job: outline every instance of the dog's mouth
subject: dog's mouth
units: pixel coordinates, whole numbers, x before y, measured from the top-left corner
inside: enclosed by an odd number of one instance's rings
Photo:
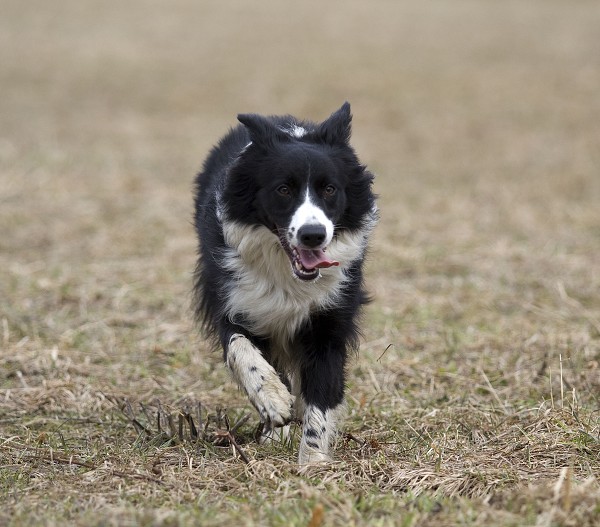
[[[293,273],[300,279],[306,281],[312,281],[320,278],[320,269],[335,266],[339,266],[339,262],[328,258],[325,253],[326,248],[316,249],[307,249],[291,246],[281,229],[277,229],[277,233],[280,243],[288,257],[290,261]]]

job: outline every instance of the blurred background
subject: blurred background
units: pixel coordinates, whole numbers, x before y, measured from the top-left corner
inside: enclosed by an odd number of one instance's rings
[[[411,306],[422,291],[405,280],[418,274],[470,276],[500,293],[498,286],[515,286],[516,304],[534,300],[537,284],[554,291],[559,281],[590,308],[598,287],[599,210],[600,64],[600,9],[595,2],[458,0],[453,2],[382,1],[282,2],[203,1],[47,2],[4,0],[0,25],[0,164],[1,263],[18,284],[24,268],[75,274],[83,262],[99,266],[84,279],[100,280],[107,265],[114,267],[106,280],[127,282],[130,267],[139,280],[143,273],[189,273],[196,245],[190,228],[192,179],[211,145],[236,122],[237,112],[288,113],[320,121],[348,99],[355,113],[353,142],[363,162],[376,173],[382,218],[373,255],[371,285],[380,294],[384,317]]]

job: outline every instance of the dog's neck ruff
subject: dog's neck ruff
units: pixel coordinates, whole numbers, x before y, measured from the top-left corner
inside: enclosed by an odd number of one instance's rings
[[[224,219],[222,223],[225,241],[228,248],[224,252],[221,265],[233,274],[224,302],[226,315],[235,323],[242,323],[249,331],[261,336],[274,338],[284,347],[314,310],[332,307],[337,303],[342,286],[347,279],[346,271],[356,261],[363,258],[368,236],[376,221],[376,210],[371,221],[366,221],[364,227],[357,231],[340,233],[332,241],[327,250],[329,257],[341,262],[339,266],[321,270],[320,278],[310,282],[304,282],[295,277],[290,266],[290,261],[276,235],[263,225],[247,225]]]

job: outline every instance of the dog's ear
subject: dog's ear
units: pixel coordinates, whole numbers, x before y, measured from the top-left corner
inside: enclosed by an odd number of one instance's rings
[[[244,125],[249,132],[251,141],[255,144],[267,148],[271,147],[278,141],[289,139],[283,131],[278,128],[275,124],[268,119],[258,114],[237,114],[238,121]]]
[[[326,143],[331,144],[346,145],[349,141],[351,133],[351,124],[352,118],[350,105],[347,101],[342,106],[320,125],[317,131],[317,135]]]

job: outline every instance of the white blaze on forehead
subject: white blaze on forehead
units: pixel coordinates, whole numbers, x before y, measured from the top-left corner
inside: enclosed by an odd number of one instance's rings
[[[312,202],[309,189],[307,189],[303,203],[298,208],[293,215],[288,228],[288,233],[291,245],[297,247],[300,243],[298,236],[298,232],[300,228],[306,225],[322,225],[326,231],[326,238],[321,247],[327,247],[333,238],[334,230],[334,226],[332,222],[327,216],[323,210]]]

